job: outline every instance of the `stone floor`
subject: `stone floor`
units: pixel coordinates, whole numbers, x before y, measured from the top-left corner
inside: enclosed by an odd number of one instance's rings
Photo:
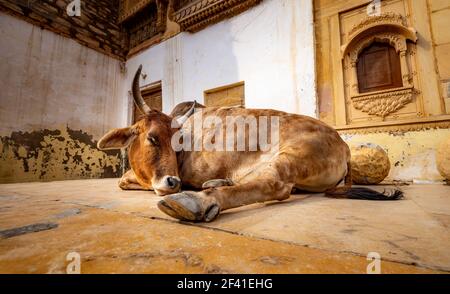
[[[258,204],[225,212],[215,222],[191,224],[179,222],[161,213],[156,206],[159,197],[149,192],[137,191],[120,191],[116,179],[0,185],[0,273],[64,273],[69,262],[65,259],[71,251],[81,254],[81,273],[366,273],[368,252],[378,252],[382,258],[381,273],[450,273],[450,186],[438,185],[414,185],[402,187],[406,195],[406,200],[394,202],[379,202],[329,199],[320,194],[312,195],[295,195],[285,202]]]

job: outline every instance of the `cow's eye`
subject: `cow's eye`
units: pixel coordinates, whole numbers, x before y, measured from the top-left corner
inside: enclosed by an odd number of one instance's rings
[[[159,143],[156,137],[150,136],[148,139],[152,145],[157,146],[159,145]]]

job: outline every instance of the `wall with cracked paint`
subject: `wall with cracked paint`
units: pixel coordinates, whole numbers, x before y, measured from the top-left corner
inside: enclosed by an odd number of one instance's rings
[[[119,152],[115,151],[102,152],[96,148],[95,143],[89,135],[80,131],[75,131],[66,127],[52,130],[44,130],[29,132],[13,132],[9,137],[0,137],[0,150],[2,151],[0,157],[0,182],[6,183],[20,181],[38,181],[59,180],[83,178],[117,177],[121,175],[121,157]]]
[[[124,126],[127,118],[127,99],[122,99],[121,94],[124,79],[120,69],[120,61],[85,47],[72,40],[55,34],[0,12],[0,38],[2,42],[0,55],[0,183],[108,177],[116,177],[121,175],[121,157],[119,151],[105,152],[98,150],[95,146],[98,139],[111,128]]]

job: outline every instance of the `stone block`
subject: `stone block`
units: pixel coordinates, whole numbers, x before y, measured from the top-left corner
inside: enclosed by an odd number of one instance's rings
[[[390,169],[390,162],[386,151],[378,145],[370,143],[356,145],[351,147],[351,155],[352,177],[354,184],[379,184],[388,176]]]

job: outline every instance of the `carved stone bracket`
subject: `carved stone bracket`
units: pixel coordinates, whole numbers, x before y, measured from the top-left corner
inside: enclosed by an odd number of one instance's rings
[[[262,0],[192,0],[186,1],[188,4],[181,7],[170,16],[173,21],[179,24],[182,31],[196,32],[207,26],[218,22],[222,20],[236,15],[248,9],[253,6],[258,4]]]
[[[352,97],[352,102],[355,108],[371,115],[375,115],[383,118],[397,111],[409,103],[413,101],[413,95],[418,93],[414,88],[410,87],[411,88],[403,88],[372,93],[359,95]]]

